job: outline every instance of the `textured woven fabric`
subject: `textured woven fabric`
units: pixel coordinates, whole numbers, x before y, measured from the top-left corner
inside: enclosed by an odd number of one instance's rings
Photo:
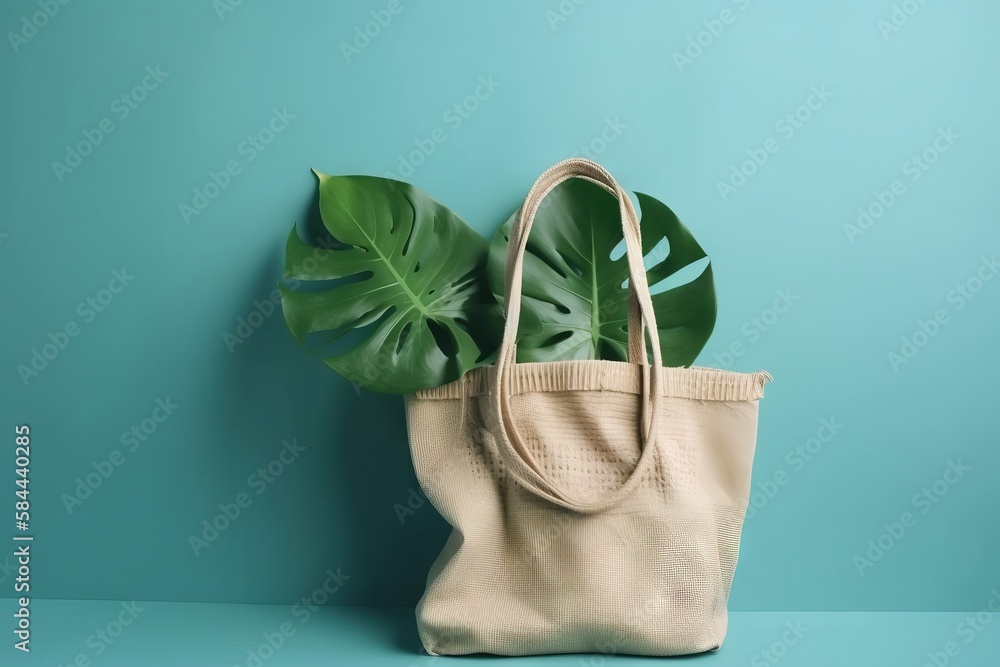
[[[747,506],[757,427],[757,408],[768,374],[746,374],[703,368],[663,368],[641,256],[637,218],[622,190],[605,171],[590,161],[574,160],[558,164],[535,183],[512,233],[508,260],[507,323],[497,365],[474,370],[459,381],[405,398],[411,451],[417,477],[429,500],[455,530],[432,568],[416,614],[421,640],[428,653],[521,655],[576,652],[667,656],[700,652],[720,647],[727,631],[726,605],[736,564],[742,524]],[[619,197],[631,266],[630,362],[590,360],[516,364],[514,346],[520,291],[521,254],[539,200],[560,181],[578,175],[602,184]],[[649,336],[654,364],[646,362],[644,329]]]

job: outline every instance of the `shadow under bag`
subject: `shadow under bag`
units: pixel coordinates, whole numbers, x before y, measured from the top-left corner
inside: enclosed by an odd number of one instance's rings
[[[458,381],[405,397],[413,467],[428,499],[455,530],[432,568],[416,613],[420,637],[427,653],[523,655],[578,652],[662,656],[696,653],[721,647],[727,628],[727,605],[748,499],[758,411],[768,373],[740,373],[704,368],[662,368],[659,339],[643,261],[638,217],[627,194],[603,168],[587,159],[572,159],[554,165],[533,185],[511,231],[505,277],[506,324],[496,365],[476,369]],[[628,362],[589,360],[516,364],[515,344],[520,310],[523,259],[531,225],[543,197],[560,183],[577,176],[602,186],[618,198],[629,267]],[[646,334],[654,363],[647,363]]]

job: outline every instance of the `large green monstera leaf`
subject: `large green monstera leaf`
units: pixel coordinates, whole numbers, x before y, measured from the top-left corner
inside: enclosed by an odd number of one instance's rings
[[[617,200],[601,187],[581,179],[571,179],[557,186],[542,202],[529,236],[524,266],[522,318],[519,326],[517,356],[520,362],[553,361],[567,359],[627,360],[628,260],[618,248],[623,240]],[[703,271],[692,280],[652,295],[664,366],[691,366],[713,331],[717,312],[712,267],[706,262]],[[641,228],[648,283],[656,292],[658,284],[686,268],[695,273],[693,265],[707,255],[669,207],[647,195],[636,193],[641,208]],[[490,285],[498,301],[503,302],[503,277],[509,234],[516,212],[496,234],[490,246],[488,269]],[[664,238],[669,246],[669,253],[662,251]]]
[[[300,343],[308,333],[327,332],[331,343],[352,332],[363,339],[352,348],[323,359],[330,367],[361,387],[385,393],[407,393],[455,381],[494,350],[503,323],[485,277],[487,242],[453,213],[410,184],[382,178],[363,176],[333,176],[317,173],[319,181],[319,207],[324,226],[335,241],[318,248],[303,241],[293,228],[286,245],[285,282],[280,287],[285,323]]]

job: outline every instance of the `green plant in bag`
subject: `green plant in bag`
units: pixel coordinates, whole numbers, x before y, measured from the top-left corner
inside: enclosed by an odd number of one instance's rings
[[[296,285],[279,284],[286,325],[301,344],[308,335],[328,334],[326,344],[351,336],[363,339],[349,349],[325,357],[323,362],[359,386],[384,393],[409,393],[455,381],[474,367],[490,362],[502,332],[503,275],[512,215],[489,244],[451,211],[408,183],[370,176],[331,176],[318,172],[319,206],[324,226],[335,242],[316,247],[304,242],[293,227],[287,241],[284,278]],[[523,303],[518,335],[518,362],[576,359],[627,360],[628,265],[623,253],[615,252],[624,239],[615,197],[590,181],[571,179],[557,186],[542,202],[535,219],[524,262]],[[704,268],[695,278],[653,295],[664,366],[691,365],[711,335],[717,314],[712,268],[703,249],[668,207],[652,197],[637,193],[648,282],[653,287],[683,271],[692,273],[703,259]]]
[[[519,326],[517,356],[522,363],[571,359],[627,360],[628,265],[625,255],[612,257],[623,239],[618,202],[613,195],[594,183],[576,178],[563,182],[547,195],[539,207],[527,246],[524,269],[521,322]],[[691,366],[709,338],[715,325],[717,309],[712,268],[708,263],[694,280],[652,295],[664,366]],[[668,206],[648,195],[636,193],[641,209],[641,231],[649,286],[654,286],[708,256]],[[495,235],[490,245],[488,273],[490,285],[498,301],[502,302],[508,238],[516,211]],[[669,245],[669,254],[659,251],[663,238]]]
[[[503,322],[485,276],[487,242],[447,208],[409,184],[378,177],[362,176],[332,176],[316,172],[319,182],[319,205],[323,224],[336,243],[320,249],[304,242],[293,227],[287,242],[284,278],[301,283],[294,289],[287,284],[279,285],[286,324],[300,344],[308,333],[329,332],[329,343],[358,330],[365,339],[349,350],[324,358],[324,362],[357,385],[379,392],[407,393],[452,382],[482,361],[496,347]]]

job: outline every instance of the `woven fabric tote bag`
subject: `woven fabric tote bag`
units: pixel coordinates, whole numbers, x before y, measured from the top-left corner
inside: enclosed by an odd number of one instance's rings
[[[663,368],[655,318],[644,269],[638,217],[627,194],[603,168],[590,160],[570,159],[547,170],[532,187],[511,231],[505,275],[506,324],[496,365],[476,369],[458,381],[406,397],[408,431],[415,472],[428,499],[455,530],[432,568],[416,613],[420,637],[427,653],[520,655],[562,653],[634,654],[660,656],[696,653],[720,647],[727,631],[727,601],[737,559],[741,529],[748,502],[758,409],[768,373],[738,373],[705,368]],[[542,198],[558,184],[576,176],[603,186],[618,198],[629,267],[628,362],[589,360],[517,364],[515,346],[520,310],[523,262],[528,235]],[[647,363],[646,334],[654,363]]]

